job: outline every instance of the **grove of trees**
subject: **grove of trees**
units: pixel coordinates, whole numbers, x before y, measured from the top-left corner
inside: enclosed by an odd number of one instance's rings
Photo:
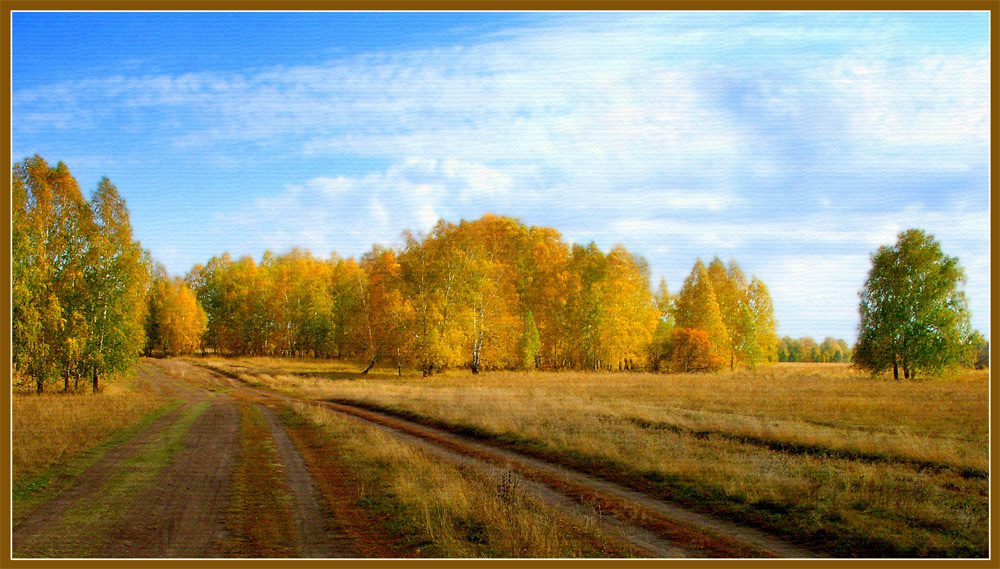
[[[404,234],[405,244],[398,250],[376,245],[358,261],[335,256],[321,260],[298,248],[280,256],[266,252],[259,264],[248,256],[235,260],[224,254],[194,268],[186,278],[208,316],[204,347],[225,354],[305,355],[359,358],[370,368],[379,362],[397,367],[414,366],[427,375],[446,368],[467,367],[476,373],[484,369],[591,369],[624,370],[650,368],[701,371],[774,359],[775,336],[771,302],[765,286],[755,278],[748,283],[733,261],[728,270],[716,259],[711,266],[714,276],[700,264],[676,299],[669,297],[664,283],[655,295],[650,289],[648,264],[619,245],[605,254],[595,245],[568,245],[554,229],[525,226],[514,219],[488,214],[477,220],[453,224],[440,221],[426,237]],[[708,333],[708,341],[688,346],[691,331]],[[702,308],[714,311],[715,322],[700,320]],[[722,302],[716,299],[713,287],[719,287]]]
[[[148,256],[133,239],[125,202],[106,178],[100,182],[90,201],[84,199],[76,182],[63,162],[51,168],[42,158],[36,156],[12,167],[12,363],[14,371],[34,380],[37,392],[42,392],[46,384],[61,378],[67,391],[72,378],[75,388],[82,376],[91,378],[94,391],[98,391],[100,375],[125,370],[135,361],[145,341],[143,326],[150,272]]]
[[[662,281],[657,296],[663,320],[657,329],[653,359],[657,368],[673,371],[711,371],[726,367],[734,369],[737,364],[752,368],[761,362],[776,360],[777,337],[772,303],[766,285],[754,276],[748,281],[734,259],[730,261],[728,268],[716,256],[707,268],[699,258],[677,296],[671,299]]]

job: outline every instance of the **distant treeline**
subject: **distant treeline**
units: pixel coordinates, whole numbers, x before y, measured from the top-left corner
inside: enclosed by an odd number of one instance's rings
[[[785,362],[820,362],[824,363],[837,362],[851,362],[852,350],[844,339],[825,338],[820,345],[813,338],[807,337],[796,339],[786,336],[780,339],[777,348],[778,361]]]

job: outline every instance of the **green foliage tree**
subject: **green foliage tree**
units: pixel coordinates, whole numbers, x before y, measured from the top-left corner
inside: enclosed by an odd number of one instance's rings
[[[87,325],[90,330],[84,350],[85,362],[91,373],[94,391],[99,390],[99,378],[101,374],[123,371],[134,363],[143,350],[145,340],[143,327],[146,307],[146,293],[149,286],[151,269],[149,260],[138,242],[133,240],[129,217],[125,202],[108,179],[104,178],[100,183],[92,201],[94,234],[90,241],[84,277],[89,295],[87,306]]]
[[[68,391],[71,376],[78,380],[84,372],[90,372],[97,391],[99,374],[124,370],[140,355],[144,341],[143,319],[149,272],[148,258],[137,241],[133,242],[127,209],[116,188],[105,178],[100,183],[90,203],[83,199],[76,181],[63,162],[52,168],[38,155],[14,166],[12,174],[12,358],[15,371],[33,377],[38,392],[42,392],[46,383],[61,376]]]
[[[978,330],[973,332],[968,343],[969,347],[969,355],[968,353],[966,364],[977,369],[989,369],[989,342]]]
[[[961,362],[970,338],[969,317],[965,295],[959,288],[964,281],[964,274],[957,258],[945,255],[937,241],[921,230],[911,229],[899,234],[896,244],[892,247],[882,246],[872,257],[872,268],[861,293],[859,338],[853,354],[854,363],[860,368],[876,373],[892,369],[894,378],[898,379],[901,367],[907,380],[915,377],[918,370],[934,371]]]
[[[523,317],[523,329],[521,338],[518,345],[519,358],[521,369],[528,370],[533,370],[537,368],[538,362],[537,362],[541,348],[541,339],[532,313],[528,310]]]
[[[649,360],[652,368],[658,370],[667,369],[669,363],[671,344],[674,327],[674,323],[672,315],[672,300],[665,279],[661,279],[654,297],[654,303],[658,316],[656,327],[653,333],[652,340],[649,346]]]

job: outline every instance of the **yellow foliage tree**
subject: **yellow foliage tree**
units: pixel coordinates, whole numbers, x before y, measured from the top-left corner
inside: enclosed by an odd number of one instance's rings
[[[167,356],[188,354],[199,348],[204,334],[207,329],[207,316],[188,284],[179,277],[169,278],[162,267],[158,267],[148,295],[149,305],[146,328],[147,345],[146,350],[147,354],[160,353]]]

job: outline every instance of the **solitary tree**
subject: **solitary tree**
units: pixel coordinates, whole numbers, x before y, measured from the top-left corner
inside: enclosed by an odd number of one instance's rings
[[[958,286],[964,282],[964,275],[957,258],[944,255],[937,240],[920,230],[912,229],[900,234],[894,247],[881,247],[872,257],[872,268],[864,288],[861,292],[859,340],[852,356],[857,367],[876,373],[892,368],[894,379],[899,379],[899,368],[903,368],[905,379],[914,378],[918,369],[935,370],[960,361],[965,353],[969,338],[969,318],[965,296]]]

